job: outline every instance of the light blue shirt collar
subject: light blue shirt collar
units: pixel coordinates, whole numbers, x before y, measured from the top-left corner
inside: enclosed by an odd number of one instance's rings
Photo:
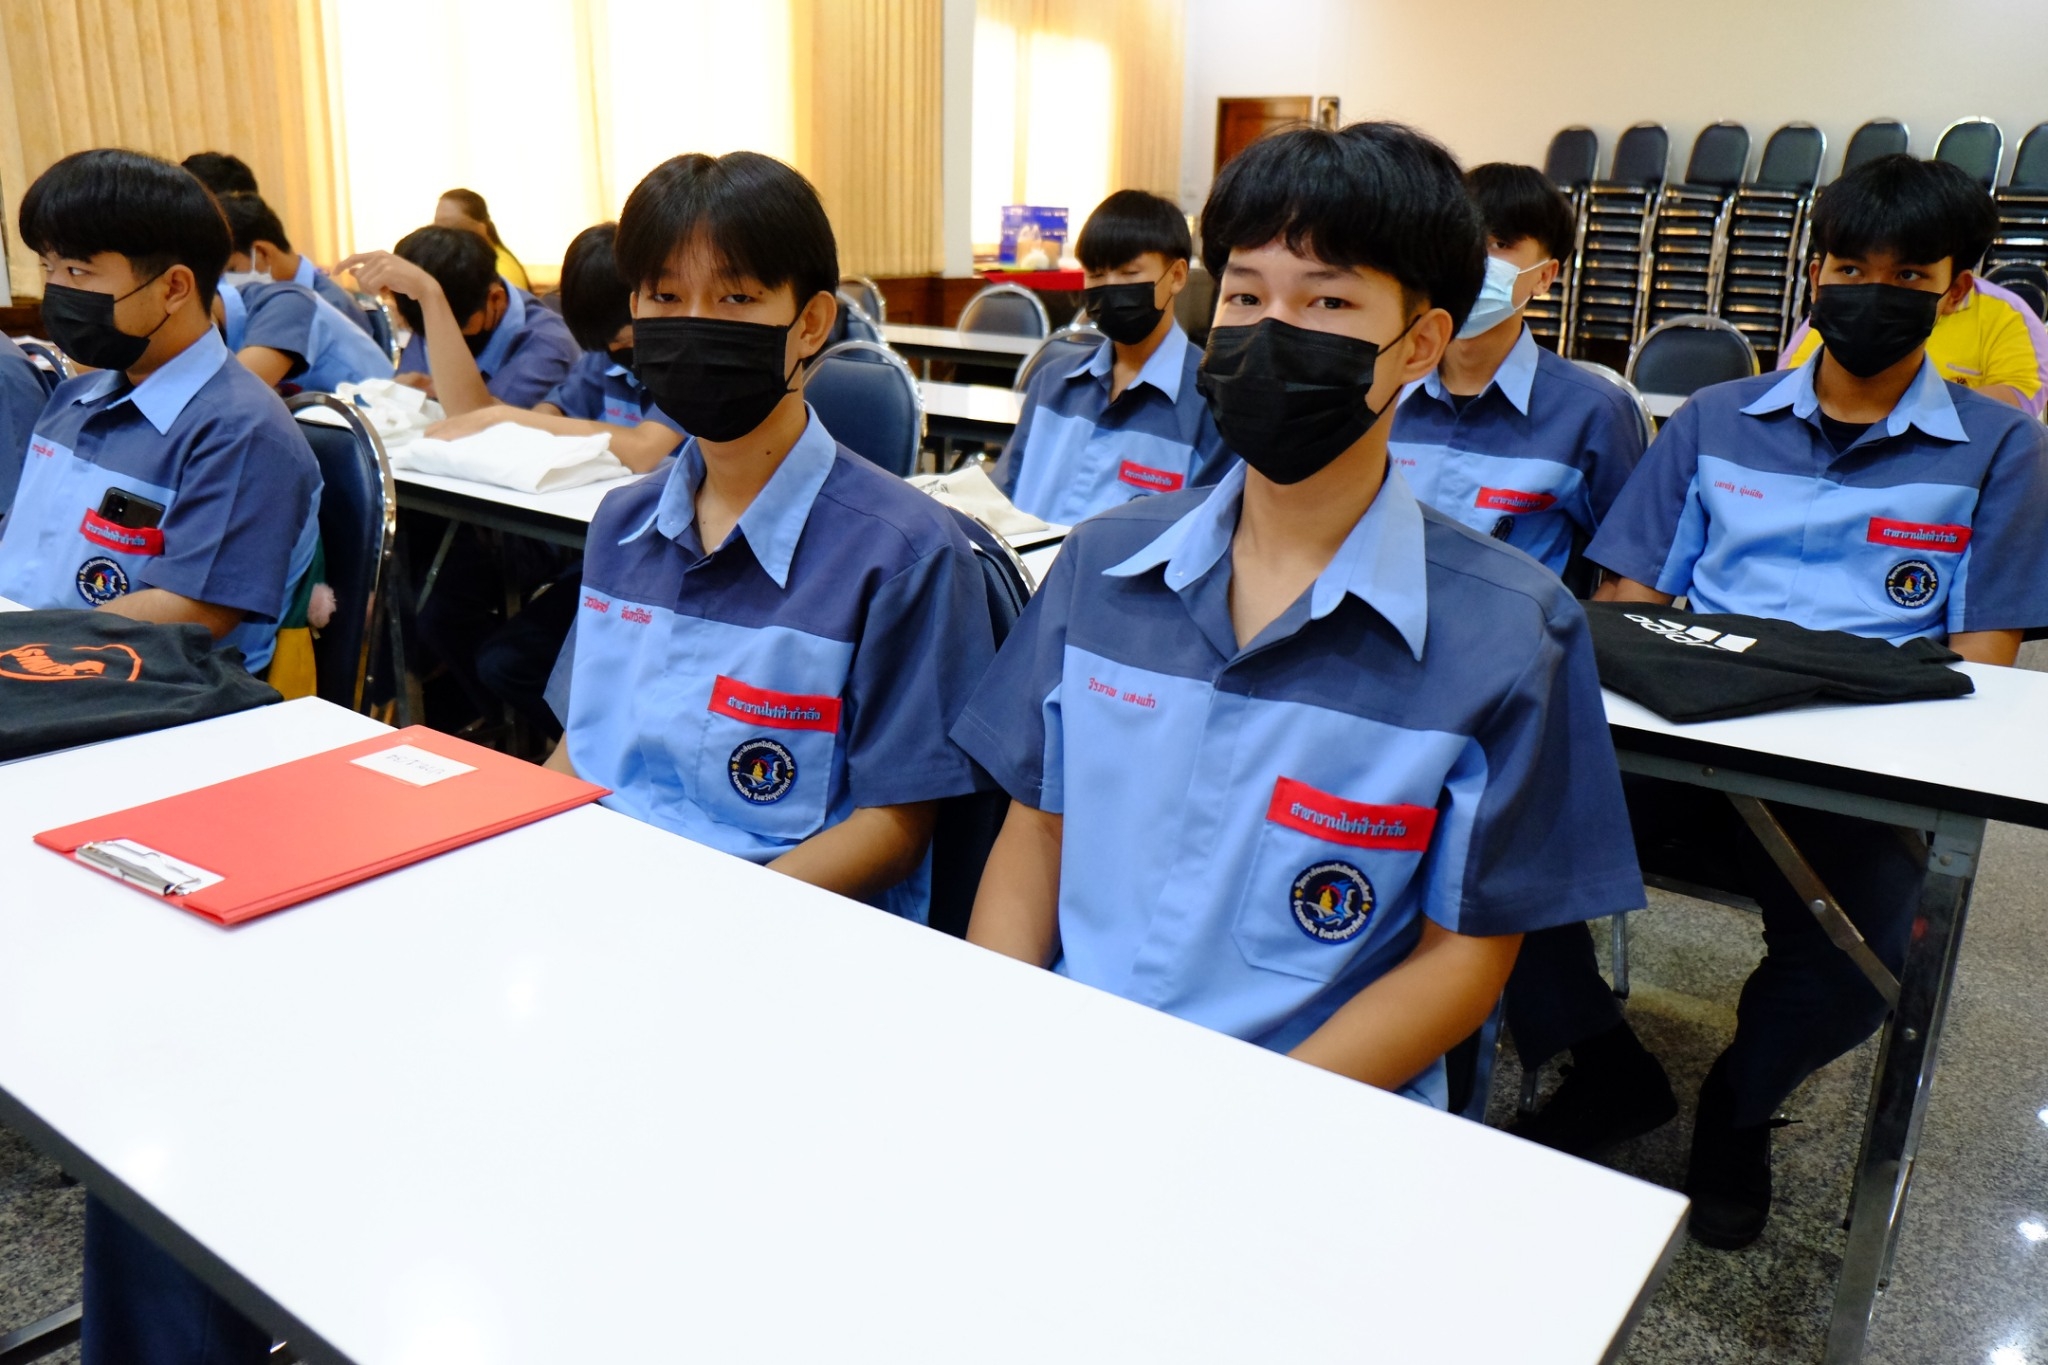
[[[109,406],[118,406],[120,402],[131,402],[161,435],[166,435],[187,404],[230,358],[230,353],[218,330],[209,325],[198,339]],[[115,391],[127,380],[122,371],[104,371],[72,401],[79,403],[91,402]]]
[[[606,368],[603,373],[607,377],[633,377],[637,385],[637,378],[632,370],[623,365],[613,361]]]
[[[806,429],[737,522],[734,534],[744,536],[757,561],[779,588],[786,588],[793,558],[816,497],[837,459],[837,444],[808,406]],[[704,550],[696,535],[694,498],[705,476],[704,460],[695,437],[682,443],[652,516],[620,540],[621,545],[633,542],[652,529],[681,544]]]
[[[489,341],[475,359],[480,373],[488,376],[502,366],[508,355],[516,335],[524,329],[526,314],[526,305],[520,290],[500,275],[499,279],[507,291],[507,307]]]
[[[1539,348],[1527,326],[1523,323],[1518,339],[1498,367],[1489,385],[1497,388],[1522,415],[1528,416],[1531,390],[1537,372]],[[1431,398],[1448,403],[1450,399],[1443,385],[1440,370],[1433,370],[1419,382]]]
[[[218,296],[222,303],[224,317],[225,343],[230,351],[239,351],[241,342],[246,333],[247,319],[247,304],[238,287],[223,284],[218,287]]]
[[[1424,654],[1428,609],[1423,520],[1419,505],[1404,479],[1390,465],[1380,491],[1311,587],[1309,619],[1321,619],[1334,611],[1346,594],[1356,597],[1388,619],[1420,662]],[[1105,576],[1132,577],[1164,565],[1166,585],[1178,594],[1208,573],[1227,553],[1238,522],[1246,471],[1240,462],[1232,468],[1205,499],[1137,553],[1102,572]]]
[[[1964,442],[1969,441],[1945,384],[1931,359],[1923,358],[1923,363],[1916,377],[1885,420],[1886,435],[1897,438],[1912,426],[1937,439]],[[1813,382],[1822,351],[1816,348],[1814,355],[1741,410],[1746,415],[1765,415],[1789,408],[1800,418],[1814,423],[1820,406]]]
[[[314,287],[321,273],[308,256],[301,254],[291,282],[310,289]]]
[[[1185,358],[1191,342],[1175,320],[1158,347],[1141,368],[1128,388],[1149,384],[1163,394],[1170,402],[1177,403],[1185,366]],[[1090,360],[1074,377],[1086,375],[1099,380],[1108,380],[1114,361],[1114,344],[1106,339]]]

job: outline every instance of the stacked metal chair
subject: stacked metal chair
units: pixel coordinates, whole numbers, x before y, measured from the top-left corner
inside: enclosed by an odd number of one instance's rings
[[[2009,181],[1994,196],[1999,218],[1999,230],[1983,265],[1987,275],[1999,267],[2022,262],[2048,267],[2048,122],[2031,129],[2020,145]]]
[[[1972,176],[1989,192],[1994,185],[2002,154],[2003,134],[1996,122],[1980,117],[1961,119],[1944,131],[1936,145],[1934,159],[1958,166]]]
[[[1737,190],[1731,206],[1727,253],[1713,312],[1735,324],[1760,354],[1781,351],[1792,324],[1791,306],[1807,247],[1812,205],[1826,146],[1825,134],[1808,123],[1790,123],[1776,130],[1767,141],[1756,176]]]
[[[1664,181],[1669,152],[1669,136],[1660,124],[1642,123],[1627,129],[1617,144],[1609,179],[1588,185],[1580,223],[1579,247],[1574,265],[1576,287],[1567,312],[1568,355],[1583,355],[1589,343],[1632,344],[1641,331],[1658,194]]]
[[[1584,206],[1587,190],[1597,173],[1599,148],[1598,137],[1590,128],[1575,126],[1560,131],[1551,140],[1544,163],[1545,176],[1566,196],[1582,235],[1584,225]],[[1561,261],[1557,280],[1546,294],[1528,303],[1524,317],[1537,343],[1562,353],[1572,298],[1577,284],[1576,260],[1578,253],[1575,245],[1571,258]]]
[[[1648,301],[1631,344],[1640,340],[1649,329],[1675,317],[1711,312],[1720,291],[1728,244],[1731,209],[1747,165],[1751,137],[1743,125],[1723,121],[1704,128],[1694,142],[1683,181],[1663,187],[1655,211]]]

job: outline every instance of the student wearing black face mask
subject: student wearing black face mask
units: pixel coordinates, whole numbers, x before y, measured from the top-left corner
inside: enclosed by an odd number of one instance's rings
[[[835,442],[803,400],[803,378],[834,324],[839,266],[832,230],[813,187],[788,166],[756,153],[678,156],[649,173],[624,204],[614,248],[621,276],[631,284],[635,369],[657,405],[691,433],[667,471],[607,495],[591,526],[575,622],[548,693],[567,731],[548,763],[612,789],[604,804],[683,836],[920,921],[928,914],[927,854],[937,801],[975,789],[973,765],[945,734],[993,652],[992,630],[980,571],[956,514]]]
[[[1042,365],[1029,381],[1021,415],[995,476],[1020,508],[1056,524],[1074,524],[1097,512],[1146,495],[1215,483],[1232,463],[1194,381],[1200,354],[1174,320],[1173,302],[1186,285],[1192,245],[1184,216],[1172,202],[1142,191],[1125,189],[1106,198],[1085,223],[1075,250],[1084,268],[1086,317],[1108,338],[1092,355],[1078,361]]]

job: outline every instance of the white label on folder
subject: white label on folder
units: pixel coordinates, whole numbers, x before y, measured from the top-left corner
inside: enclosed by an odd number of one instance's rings
[[[398,779],[412,785],[423,787],[474,771],[474,767],[409,744],[401,744],[388,749],[354,759],[352,763]]]

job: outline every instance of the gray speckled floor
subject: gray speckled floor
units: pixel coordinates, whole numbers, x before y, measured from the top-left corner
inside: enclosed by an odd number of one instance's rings
[[[78,1302],[81,1270],[84,1195],[80,1188],[63,1186],[56,1167],[38,1157],[19,1134],[0,1126],[0,1336]],[[70,1365],[78,1359],[75,1346],[46,1358],[53,1365]]]

